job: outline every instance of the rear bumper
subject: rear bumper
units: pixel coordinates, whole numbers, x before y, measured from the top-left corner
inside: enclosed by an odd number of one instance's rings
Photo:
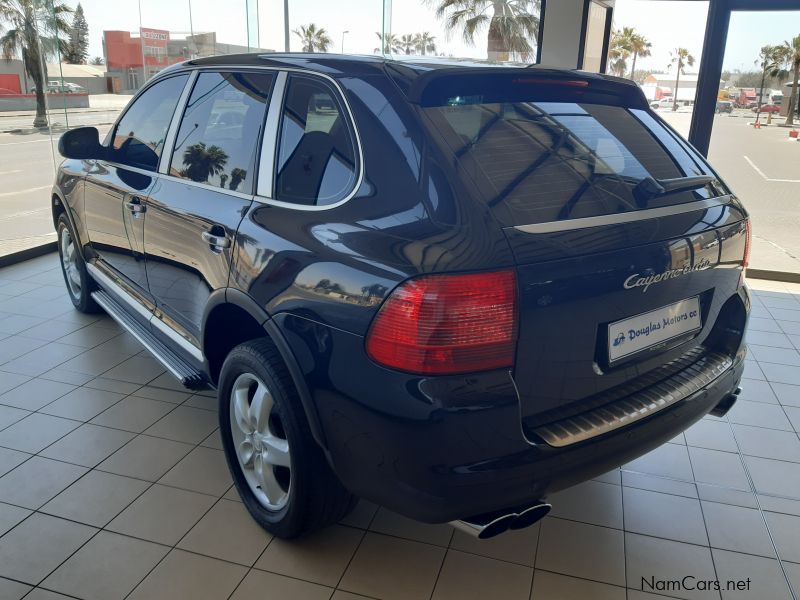
[[[644,419],[597,437],[561,448],[527,441],[521,429],[518,398],[509,373],[498,371],[469,376],[428,378],[412,376],[379,368],[365,356],[361,337],[306,321],[299,325],[294,317],[278,320],[295,353],[309,356],[310,346],[325,338],[327,349],[323,360],[310,361],[303,365],[325,434],[327,458],[344,485],[354,493],[417,520],[434,523],[450,521],[543,499],[547,494],[595,477],[642,455],[675,437],[724,401],[737,389],[744,367],[743,352],[739,352],[734,363],[717,378],[688,397]]]

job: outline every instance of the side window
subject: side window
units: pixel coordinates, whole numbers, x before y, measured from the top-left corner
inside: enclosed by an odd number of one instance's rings
[[[335,203],[345,198],[352,190],[357,179],[356,150],[352,132],[347,122],[342,105],[332,87],[327,83],[317,78],[294,75],[290,76],[281,119],[275,188],[275,200],[297,204],[322,206]]]
[[[152,171],[156,171],[169,125],[188,77],[186,74],[168,78],[153,85],[143,92],[127,110],[117,125],[112,142],[111,158],[116,162]]]
[[[254,168],[257,149],[274,75],[267,73],[202,72],[198,77],[182,118],[169,170],[170,175],[248,194],[253,192]]]

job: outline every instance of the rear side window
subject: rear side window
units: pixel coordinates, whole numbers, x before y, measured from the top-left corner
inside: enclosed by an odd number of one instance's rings
[[[169,170],[170,175],[234,191],[250,194],[253,190],[255,157],[274,75],[267,73],[202,72],[198,76],[182,118]]]
[[[672,133],[644,110],[594,103],[546,101],[483,102],[480,96],[463,97],[457,96],[440,106],[429,106],[422,109],[435,125],[460,163],[474,179],[486,202],[493,208],[504,225],[532,224],[604,215],[688,202],[714,194],[706,188],[660,196],[644,201],[632,192],[643,179],[670,179],[711,173],[701,160],[691,155]]]
[[[328,83],[318,78],[296,75],[289,78],[281,119],[276,170],[275,199],[293,204],[323,206],[333,204],[346,198],[352,191],[357,180],[356,151],[354,137],[338,95]]]
[[[131,105],[119,121],[112,140],[112,157],[115,162],[152,171],[156,171],[169,125],[189,75],[179,75],[157,82],[145,90]]]

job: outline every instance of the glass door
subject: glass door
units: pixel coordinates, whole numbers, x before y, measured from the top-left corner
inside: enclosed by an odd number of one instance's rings
[[[782,12],[734,11],[731,16],[709,154],[710,161],[745,204],[753,222],[753,243],[750,265],[752,269],[800,273],[800,143],[796,142],[799,130],[797,79],[800,68],[800,11]]]

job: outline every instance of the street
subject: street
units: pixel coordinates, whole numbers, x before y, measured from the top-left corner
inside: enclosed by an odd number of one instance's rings
[[[740,112],[741,116],[716,115],[710,157],[711,163],[745,204],[753,218],[753,246],[751,266],[758,269],[800,272],[800,143],[789,138],[788,129],[774,125],[757,130],[749,125],[754,115]],[[61,161],[56,149],[59,133],[54,132],[52,140],[49,134],[39,132],[0,133],[0,256],[55,239],[50,215],[49,192],[54,176],[54,165]],[[95,124],[105,134],[118,111],[110,109],[70,115],[70,125]],[[687,135],[692,114],[691,108],[683,108],[676,113],[662,109],[657,113],[683,135]],[[784,119],[774,119],[777,124]]]
[[[717,115],[714,122],[709,159],[712,165],[745,205],[753,220],[753,246],[750,266],[756,269],[795,272],[800,272],[800,143],[789,137],[789,129],[776,125],[785,121],[782,117],[774,119],[772,126],[754,129],[750,124],[756,116],[748,111],[746,116]],[[688,133],[692,112],[684,110],[677,113],[661,110],[658,114],[683,135]]]
[[[0,134],[0,256],[55,240],[49,200],[55,172],[55,166],[61,159],[57,152],[58,133],[51,136],[46,132],[22,134]],[[101,126],[101,135],[105,135],[109,126]]]

